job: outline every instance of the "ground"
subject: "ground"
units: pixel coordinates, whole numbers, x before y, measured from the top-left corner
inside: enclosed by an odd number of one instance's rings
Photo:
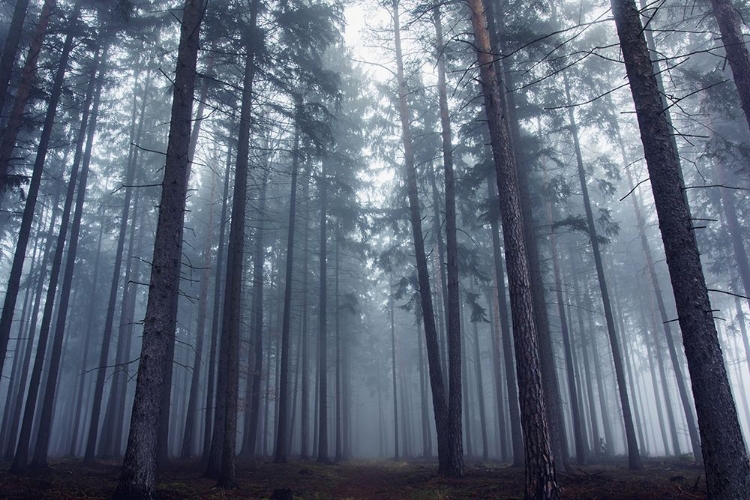
[[[467,463],[465,479],[446,479],[435,476],[436,464],[431,462],[357,461],[328,465],[311,462],[294,461],[284,464],[244,461],[240,459],[237,465],[239,489],[227,491],[214,488],[215,481],[201,477],[201,466],[196,462],[177,462],[160,471],[158,489],[161,500],[194,499],[271,499],[286,500],[383,499],[427,500],[438,499],[522,499],[524,477],[522,469],[515,469],[499,463]],[[706,499],[705,480],[702,469],[682,460],[665,460],[649,459],[642,471],[628,471],[625,460],[606,465],[575,467],[566,472],[558,471],[558,481],[563,489],[563,498],[573,500],[633,500]],[[9,474],[9,463],[0,463],[0,499],[29,500],[108,499],[115,487],[119,470],[118,463],[108,462],[86,467],[78,460],[52,461],[49,470],[21,475]]]

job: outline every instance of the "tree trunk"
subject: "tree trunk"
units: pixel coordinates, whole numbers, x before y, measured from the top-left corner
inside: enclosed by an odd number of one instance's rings
[[[453,170],[452,135],[447,97],[443,38],[439,5],[433,11],[436,36],[438,74],[438,89],[440,109],[442,146],[445,183],[445,193],[447,260],[447,327],[449,390],[447,433],[449,449],[448,475],[461,477],[463,472],[462,420],[461,395],[462,389],[461,356],[461,327],[457,232],[454,174]]]
[[[177,314],[176,306],[179,289],[183,227],[189,171],[189,145],[200,26],[204,7],[203,0],[186,0],[183,15],[174,88],[170,129],[156,234],[140,361],[127,448],[122,471],[114,497],[118,499],[152,499],[155,495],[156,450],[159,419],[159,404],[164,390],[163,383],[168,363],[169,332],[173,332]]]
[[[484,387],[483,383],[481,363],[479,343],[479,336],[477,322],[473,322],[474,345],[475,367],[475,372],[477,380],[477,387],[480,418],[480,424],[482,439],[482,457],[485,462],[489,459],[488,440],[486,417],[484,394]]]
[[[91,117],[90,138],[81,170],[68,248],[55,329],[55,333],[47,375],[47,379],[40,419],[40,423],[32,466],[39,467],[47,467],[47,455],[53,420],[54,401],[57,391],[58,375],[62,354],[62,349],[71,292],[74,268],[79,238],[91,156],[89,144],[93,143],[93,137],[95,130],[101,86],[103,82],[100,81],[95,98],[95,102]],[[57,248],[62,252],[67,230],[67,221],[70,210],[69,202],[66,197],[66,206],[64,210]],[[69,193],[72,203],[73,185],[76,177],[71,174]]]
[[[561,497],[555,478],[555,469],[546,417],[533,302],[523,225],[515,162],[510,146],[510,137],[504,103],[501,94],[484,14],[484,6],[482,0],[469,0],[474,37],[497,176],[503,231],[507,258],[506,262],[509,282],[521,410],[525,444],[526,476],[525,495],[527,499],[555,499]]]
[[[649,242],[646,234],[645,221],[641,211],[641,205],[635,192],[631,194],[642,249],[646,260],[650,284],[655,296],[657,305],[662,323],[670,358],[675,375],[679,394],[689,433],[694,458],[698,464],[702,462],[702,454],[700,438],[695,420],[693,406],[682,369],[671,328],[671,321],[667,314],[661,289],[658,279]],[[618,125],[616,131],[623,160],[626,164],[626,157],[622,139]],[[635,189],[630,169],[625,169],[628,180],[628,186],[631,191]]]
[[[750,56],[742,30],[743,20],[740,13],[734,6],[731,0],[711,0],[711,6],[721,34],[721,38],[728,62],[731,68],[736,88],[739,94],[740,102],[748,123],[750,126]]]
[[[227,153],[222,201],[222,207],[216,265],[212,312],[211,339],[206,396],[206,412],[204,422],[204,435],[201,462],[203,466],[208,467],[212,444],[211,439],[214,426],[214,414],[211,410],[216,411],[217,403],[215,395],[217,391],[215,381],[217,359],[217,344],[220,336],[219,319],[223,311],[221,307],[222,291],[223,282],[221,278],[223,269],[225,254],[224,250],[227,215],[227,207],[229,199],[229,191],[232,154],[232,148],[230,144]]]
[[[535,201],[531,199],[529,167],[525,163],[524,156],[515,151],[514,144],[520,144],[520,127],[516,114],[515,93],[509,92],[501,92],[501,99],[508,118],[509,136],[509,148],[516,164],[517,175],[527,252],[527,258],[531,277],[532,295],[540,355],[545,405],[553,455],[567,469],[568,454],[560,392],[550,331],[540,258],[533,211]],[[498,53],[508,50],[503,42],[504,38],[499,36],[496,19],[501,20],[505,18],[505,3],[497,2],[497,10],[493,2],[487,2],[486,6],[490,45]],[[505,80],[503,87],[513,88],[513,77],[507,58],[501,58],[496,68],[496,77],[499,83]]]
[[[335,341],[335,416],[336,441],[335,456],[334,460],[339,463],[343,458],[343,449],[341,395],[341,363],[342,365],[341,352],[340,305],[340,226],[338,219],[335,230],[335,253],[334,270],[335,274],[334,297]]]
[[[299,166],[300,140],[299,121],[303,112],[302,102],[296,102],[295,119],[294,144],[292,154],[291,187],[287,241],[286,262],[281,342],[280,365],[280,380],[277,394],[278,398],[278,404],[276,441],[274,459],[275,463],[286,462],[287,422],[289,387],[289,367],[291,318],[294,259],[294,240],[296,216],[297,192],[297,183]]]
[[[49,339],[55,299],[75,187],[78,174],[79,162],[74,162],[70,177],[50,274],[35,360],[31,377],[18,444],[11,469],[14,473],[23,471],[27,465],[34,416],[36,411],[37,397],[42,381],[42,372],[45,361],[47,343]],[[69,56],[73,46],[72,30],[66,37],[45,119],[44,125],[35,160],[34,171],[43,170],[59,100],[61,96],[63,83]],[[52,369],[56,370],[55,363],[59,366],[62,343],[62,331],[58,331],[59,342],[53,337],[53,344],[58,350],[52,354]],[[97,89],[92,119],[92,126],[88,133],[93,134],[96,120],[96,109],[101,88],[101,84]],[[18,245],[24,247],[24,253],[28,241],[30,226],[29,221],[24,238],[20,235]],[[87,171],[88,163],[84,161],[83,172]],[[57,373],[49,377],[56,383]],[[48,441],[50,428],[46,428],[45,432]],[[31,204],[31,192],[26,202]],[[40,420],[45,426],[49,421]],[[6,296],[11,293],[10,284]],[[81,177],[85,183],[85,172]],[[51,406],[48,410],[51,418]],[[49,396],[54,397],[54,390]],[[38,192],[39,182],[35,188]],[[25,234],[22,227],[21,235]],[[22,245],[20,239],[25,240]]]
[[[635,427],[630,405],[622,355],[614,322],[614,318],[604,271],[596,228],[589,196],[585,171],[580,148],[578,130],[573,107],[568,107],[568,118],[575,149],[578,174],[586,216],[588,233],[593,253],[605,316],[607,329],[614,365],[626,435],[629,466],[631,470],[638,470],[642,467]],[[563,73],[567,103],[571,103],[570,90],[567,75]]]
[[[750,488],[750,468],[719,342],[690,215],[679,170],[677,150],[669,139],[671,133],[666,120],[643,33],[638,11],[633,0],[612,0],[611,2],[637,115],[674,293],[692,383],[702,440],[709,498],[742,499]]]
[[[309,321],[308,300],[309,292],[308,285],[309,263],[309,217],[304,217],[303,245],[302,294],[302,314],[301,337],[302,349],[301,386],[301,415],[300,430],[301,444],[301,459],[309,459],[309,417],[310,413],[309,402],[310,395],[309,382]],[[311,209],[309,200],[310,170],[309,162],[303,180],[303,190],[302,197],[305,208],[305,213],[309,213]]]
[[[404,148],[404,167],[406,176],[410,214],[417,268],[422,315],[424,324],[430,377],[433,399],[433,405],[437,434],[439,464],[438,473],[445,475],[449,475],[460,470],[458,456],[452,456],[451,442],[448,438],[448,409],[443,382],[443,376],[439,358],[439,350],[427,261],[425,252],[417,185],[414,155],[407,100],[407,88],[404,76],[399,17],[399,0],[393,0],[394,41],[396,50],[399,109],[402,132],[402,141]]]
[[[253,300],[251,314],[251,337],[254,341],[252,352],[253,358],[253,366],[250,399],[246,407],[246,422],[243,438],[244,455],[254,458],[255,454],[260,406],[260,396],[261,390],[263,351],[263,268],[265,261],[265,249],[264,245],[265,237],[266,198],[267,194],[269,167],[265,165],[262,182],[259,205],[260,222],[255,234],[253,264]]]
[[[192,457],[194,436],[195,432],[200,379],[206,319],[211,265],[211,251],[214,238],[214,211],[216,180],[216,176],[212,175],[211,193],[206,245],[203,250],[204,261],[199,298],[199,306],[197,318],[196,337],[196,342],[192,368],[192,372],[185,424],[180,455],[182,459],[188,459]]]
[[[241,307],[241,296],[243,271],[243,256],[245,233],[245,223],[251,118],[252,90],[255,73],[254,55],[255,43],[255,26],[260,0],[253,0],[250,6],[250,17],[248,37],[245,42],[246,52],[238,141],[238,147],[232,210],[229,238],[224,301],[224,308],[228,311],[224,316],[223,334],[226,338],[227,354],[225,371],[226,375],[226,396],[222,455],[217,486],[223,488],[233,488],[237,486],[235,472],[235,455],[239,376],[239,362]]]
[[[122,259],[126,235],[135,176],[137,152],[136,148],[132,147],[124,183],[125,189],[125,197],[121,213],[116,251],[112,278],[102,340],[102,346],[99,359],[99,367],[94,387],[93,403],[84,462],[90,464],[95,460],[96,446],[99,433],[99,423],[109,356],[109,351],[111,347],[116,304],[119,293],[119,284],[121,276]]]
[[[319,396],[318,409],[318,422],[317,462],[329,463],[328,448],[327,397],[327,262],[327,197],[327,161],[323,159],[319,183],[319,195],[321,207],[320,212],[320,278],[319,311],[318,376],[318,392]]]
[[[15,3],[13,14],[6,38],[2,57],[0,60],[0,114],[4,108],[7,96],[7,92],[13,70],[14,62],[17,54],[22,32],[23,26],[27,11],[29,0],[20,0]]]
[[[27,343],[20,372],[21,376],[10,423],[3,421],[3,427],[7,429],[8,439],[3,456],[7,460],[12,460],[15,454],[18,430],[20,423],[28,375],[33,349],[39,310],[45,285],[47,281],[47,271],[49,259],[52,255],[53,233],[57,218],[60,212],[59,207],[60,189],[55,189],[49,227],[47,233],[47,239],[40,269],[40,274],[36,286],[34,303],[31,313],[31,321],[27,333]]]
[[[396,341],[395,338],[395,309],[393,284],[391,283],[391,289],[389,295],[390,322],[391,338],[392,379],[393,399],[393,407],[394,421],[393,425],[394,433],[394,449],[395,451],[394,460],[398,461],[400,459],[399,448],[399,429],[398,408],[397,385]]]

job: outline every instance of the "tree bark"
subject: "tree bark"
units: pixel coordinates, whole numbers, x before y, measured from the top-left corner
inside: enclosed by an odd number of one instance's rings
[[[715,325],[690,214],[678,165],[678,154],[670,138],[671,133],[666,120],[637,8],[633,0],[612,0],[611,3],[635,106],[674,293],[693,389],[702,441],[709,498],[742,499],[750,489],[750,469]]]
[[[510,422],[512,453],[512,467],[521,467],[524,462],[524,447],[518,396],[518,389],[515,371],[515,364],[513,352],[513,342],[511,335],[505,291],[505,276],[504,269],[505,265],[503,261],[498,220],[500,216],[499,211],[499,199],[497,193],[497,184],[493,182],[493,175],[489,174],[487,178],[488,192],[490,211],[490,226],[492,234],[493,255],[496,286],[498,301],[499,317],[505,375],[506,388],[508,396],[508,406]],[[505,428],[500,430],[505,433]]]
[[[252,89],[255,73],[254,55],[255,51],[254,31],[260,0],[253,0],[250,7],[250,16],[249,27],[245,43],[246,51],[238,141],[238,147],[232,210],[228,247],[224,307],[229,312],[224,315],[223,335],[226,339],[227,350],[226,377],[226,395],[222,457],[217,486],[223,488],[236,488],[235,459],[239,374],[239,360],[241,308],[241,297],[243,270],[243,256],[245,233],[245,224],[251,119]]]
[[[141,355],[127,447],[123,467],[118,484],[113,496],[117,499],[150,499],[155,496],[156,450],[160,400],[165,389],[162,385],[168,363],[169,332],[173,332],[177,314],[176,306],[179,289],[183,227],[190,159],[188,155],[195,84],[199,34],[204,8],[203,0],[186,0],[183,15],[174,88],[169,137],[152,263],[152,268],[144,326]]]
[[[504,239],[507,253],[506,265],[508,273],[514,334],[520,405],[524,430],[526,470],[525,498],[530,499],[556,499],[561,496],[555,478],[555,469],[546,417],[532,295],[520,201],[515,161],[510,146],[510,135],[507,122],[507,114],[501,94],[487,28],[483,2],[479,0],[469,0],[474,37],[497,177]]]

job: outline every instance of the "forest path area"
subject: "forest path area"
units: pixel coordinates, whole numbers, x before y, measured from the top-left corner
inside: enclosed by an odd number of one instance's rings
[[[459,479],[448,479],[435,476],[436,464],[431,462],[381,462],[355,461],[329,465],[312,462],[292,461],[288,463],[252,462],[240,459],[237,465],[237,473],[240,489],[228,491],[214,488],[215,481],[201,477],[202,470],[198,462],[175,462],[160,472],[157,489],[162,500],[193,499],[277,499],[281,500],[388,499],[426,500],[431,499],[521,499],[523,495],[523,470],[495,463],[469,463],[466,468],[466,477]],[[565,499],[590,500],[607,500],[706,499],[706,491],[702,470],[677,461],[647,460],[643,471],[629,471],[625,464],[588,466],[559,473],[558,478]],[[21,475],[9,474],[7,464],[0,465],[0,499],[19,500],[108,499],[115,487],[120,468],[116,462],[102,463],[89,467],[78,461],[56,461],[48,470]]]

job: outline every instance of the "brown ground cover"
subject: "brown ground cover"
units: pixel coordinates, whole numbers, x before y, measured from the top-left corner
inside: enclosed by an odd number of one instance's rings
[[[225,491],[214,488],[215,481],[201,477],[202,470],[197,462],[176,462],[160,472],[158,490],[162,500],[193,499],[288,499],[290,494],[297,500],[390,499],[420,500],[437,499],[523,499],[523,470],[510,468],[498,463],[468,463],[466,477],[459,479],[445,479],[435,475],[436,464],[428,462],[382,462],[352,461],[331,465],[297,461],[281,464],[240,460],[237,467],[240,486],[238,490]],[[633,500],[706,499],[705,483],[702,470],[683,460],[646,460],[643,471],[628,471],[624,462],[575,468],[557,474],[565,499],[594,500]],[[27,500],[106,499],[114,489],[119,471],[118,463],[108,462],[88,467],[75,460],[53,461],[50,469],[15,476],[8,472],[9,463],[0,464],[0,499]]]

